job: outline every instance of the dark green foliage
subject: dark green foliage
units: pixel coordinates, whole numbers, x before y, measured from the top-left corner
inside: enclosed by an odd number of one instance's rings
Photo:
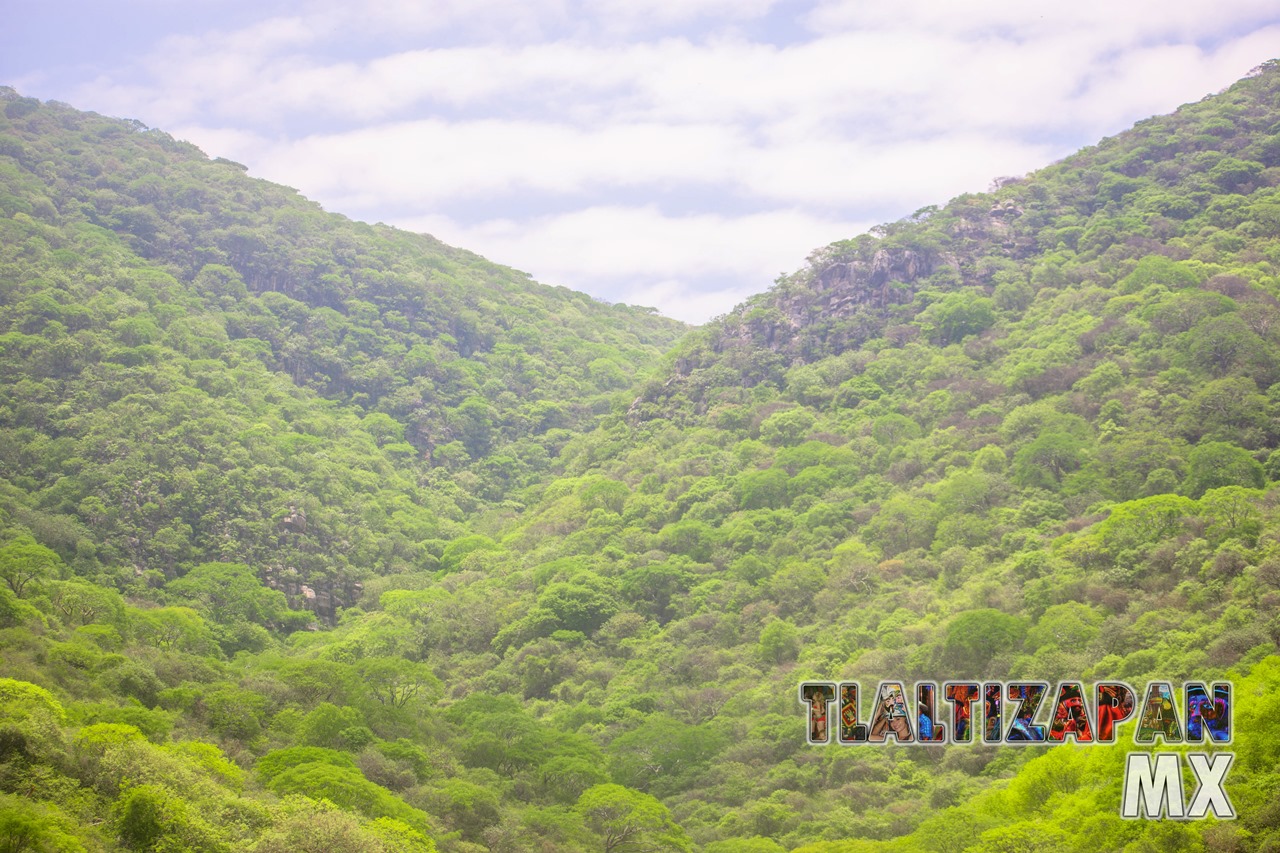
[[[964,612],[951,621],[946,630],[942,648],[943,664],[958,677],[974,678],[984,676],[987,665],[997,656],[1016,650],[1021,644],[1026,632],[1026,625],[1021,618],[988,608]]]
[[[215,831],[195,814],[188,803],[180,797],[155,785],[142,785],[129,789],[117,802],[115,824],[119,839],[127,849],[139,851],[172,850],[208,851],[213,852],[230,849],[216,838]]]

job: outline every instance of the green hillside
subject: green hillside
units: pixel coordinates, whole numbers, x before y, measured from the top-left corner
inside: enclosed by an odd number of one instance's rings
[[[8,89],[0,138],[0,225],[3,229],[0,356],[7,381],[0,390],[0,457],[14,507],[9,513],[84,574],[123,572],[162,581],[205,559],[232,559],[252,564],[295,597],[304,583],[320,591],[322,616],[354,601],[353,589],[366,575],[435,567],[439,548],[424,543],[458,537],[463,519],[548,475],[564,442],[614,405],[637,374],[684,330],[649,310],[601,304],[580,293],[533,284],[523,275],[425,237],[328,215],[290,189],[246,177],[242,168],[142,126],[23,99]]]
[[[1222,94],[1148,121],[1048,168],[816,251],[805,267],[711,325],[690,331],[645,309],[600,304],[418,235],[352,222],[148,128],[3,93],[0,144],[0,638],[0,850],[775,851],[1280,850],[1280,210],[1280,64],[1271,63]],[[1235,764],[1226,780],[1238,821],[1128,821],[1118,813],[1132,722],[1114,746],[807,746],[801,681],[1021,680],[1233,681]]]

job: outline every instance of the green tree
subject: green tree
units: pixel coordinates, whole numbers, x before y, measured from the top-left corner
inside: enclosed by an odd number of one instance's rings
[[[477,534],[459,537],[446,545],[440,559],[441,570],[448,572],[456,571],[461,568],[461,564],[465,557],[477,551],[500,551],[500,546],[489,537]]]
[[[960,677],[981,677],[987,674],[987,666],[998,655],[1016,650],[1021,644],[1027,630],[1025,620],[989,607],[962,613],[953,619],[946,629],[942,648],[943,664]]]
[[[196,611],[188,607],[174,606],[134,612],[130,614],[135,632],[159,648],[166,650],[175,650],[207,655],[214,647],[214,639],[208,624]]]
[[[805,408],[795,408],[773,413],[760,424],[760,439],[769,444],[781,447],[798,445],[812,429],[815,423],[815,417]]]
[[[1252,543],[1262,530],[1262,516],[1260,505],[1264,494],[1262,490],[1233,486],[1207,490],[1198,502],[1200,513],[1210,523],[1205,536],[1216,544],[1226,539],[1237,538]]]
[[[769,663],[778,664],[795,659],[800,647],[798,630],[792,623],[785,620],[776,620],[771,622],[761,631],[758,647],[758,651],[762,659]]]
[[[82,853],[87,849],[77,835],[73,819],[54,806],[33,802],[26,798],[0,793],[0,851],[7,853]]]
[[[1033,650],[1052,645],[1069,652],[1084,652],[1100,636],[1103,616],[1086,605],[1075,601],[1049,606],[1027,633],[1026,644],[1028,649]]]
[[[611,582],[590,572],[584,572],[575,576],[572,581],[551,583],[537,598],[537,608],[551,614],[560,629],[590,634],[607,621],[619,609]]]
[[[143,784],[128,789],[115,804],[115,825],[120,839],[128,849],[142,851],[165,850],[200,850],[214,853],[231,849],[215,828],[200,815],[198,809],[186,800],[158,785]]]
[[[268,627],[283,625],[297,626],[301,620],[311,621],[311,614],[290,612],[284,594],[264,586],[250,567],[242,564],[217,562],[199,564],[181,578],[170,581],[166,586],[166,590],[183,600],[199,605],[213,621],[224,624],[239,622],[250,622]]]
[[[989,298],[968,293],[950,293],[928,307],[920,315],[921,326],[924,332],[936,345],[943,346],[957,342],[970,335],[980,333],[995,323],[996,315],[993,301]]]
[[[575,809],[583,818],[587,826],[601,838],[603,853],[623,853],[660,850],[689,851],[691,845],[680,826],[675,823],[666,807],[652,796],[613,783],[590,787],[579,797]]]
[[[211,730],[224,737],[247,741],[257,737],[261,732],[263,719],[269,706],[267,698],[257,693],[230,685],[224,685],[206,692],[201,699],[204,717]]]
[[[1075,435],[1065,433],[1048,433],[1036,439],[1015,454],[1013,462],[1013,478],[1019,485],[1036,486],[1052,490],[1056,489],[1064,476],[1080,468],[1086,457],[1086,443]]]
[[[1218,441],[1202,443],[1192,450],[1188,458],[1188,469],[1182,491],[1196,499],[1209,490],[1229,486],[1242,486],[1246,488],[1260,489],[1266,484],[1262,465],[1245,450],[1231,443]]]
[[[1098,535],[1102,543],[1113,552],[1152,545],[1162,540],[1173,538],[1181,533],[1188,519],[1196,514],[1198,507],[1196,502],[1183,496],[1163,494],[1127,502],[1113,506],[1108,517],[1098,526]]]
[[[318,801],[299,794],[292,794],[284,797],[271,827],[267,829],[251,849],[251,853],[436,853],[435,843],[424,834],[402,822],[385,817],[366,822],[328,801]]]
[[[740,476],[737,487],[740,505],[743,509],[780,508],[787,503],[788,477],[786,471],[779,468],[770,468],[763,471],[748,472]]]
[[[936,507],[928,500],[898,493],[882,504],[879,510],[867,525],[864,531],[867,537],[881,546],[886,556],[891,556],[912,548],[925,548],[931,543],[936,527]]]
[[[440,681],[426,664],[409,661],[402,658],[364,658],[356,664],[356,669],[362,679],[379,702],[395,707],[403,707],[418,696],[429,699],[437,697],[443,691]]]
[[[367,780],[358,770],[338,767],[327,763],[306,763],[283,771],[268,783],[268,788],[279,795],[301,794],[317,800],[326,799],[346,810],[356,812],[370,818],[388,817],[402,822],[423,834],[430,831],[429,819],[425,813],[408,805],[385,789]]]
[[[23,537],[6,544],[0,550],[0,574],[16,596],[22,597],[24,591],[31,582],[51,577],[56,574],[62,563],[56,552],[36,542],[29,537]]]
[[[328,702],[321,702],[302,719],[297,731],[297,742],[308,746],[356,751],[366,746],[374,740],[374,736],[365,723],[365,719],[355,708],[348,706],[338,706]]]
[[[46,585],[48,597],[56,612],[66,625],[89,625],[96,622],[115,625],[124,625],[124,603],[120,595],[114,591],[78,578],[66,581],[51,581]]]
[[[1254,381],[1246,377],[1235,376],[1209,382],[1198,389],[1184,405],[1178,421],[1179,431],[1190,440],[1228,441],[1248,448],[1254,448],[1264,445],[1271,430],[1267,398],[1259,394]]]
[[[652,563],[629,570],[621,577],[620,592],[639,612],[652,617],[660,624],[666,624],[673,616],[676,602],[691,588],[696,576],[683,564],[674,558],[660,562]]]
[[[684,555],[696,562],[705,562],[710,559],[715,540],[712,528],[704,522],[696,519],[685,519],[665,526],[658,534],[658,544],[661,549],[672,555]]]
[[[716,729],[706,724],[692,725],[663,714],[651,714],[638,727],[616,737],[608,747],[613,778],[628,786],[650,790],[659,795],[680,789],[717,754],[724,744],[723,738]]]
[[[0,740],[6,755],[22,756],[29,760],[45,760],[57,756],[63,749],[63,727],[67,720],[66,711],[47,689],[27,682],[8,678],[0,678]]]

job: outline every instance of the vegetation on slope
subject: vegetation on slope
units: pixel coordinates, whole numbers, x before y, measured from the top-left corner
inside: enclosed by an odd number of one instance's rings
[[[679,330],[655,317],[496,276],[499,269],[426,240],[344,221],[157,134],[9,95],[0,134],[3,245],[0,429],[0,623],[0,829],[33,849],[742,850],[984,849],[1269,850],[1280,844],[1280,501],[1280,67],[1269,65],[1221,95],[1153,120],[1040,172],[816,252],[808,267],[677,345],[651,380],[633,369]],[[807,747],[795,686],[804,679],[1235,680],[1237,764],[1228,779],[1239,822],[1121,821],[1119,789],[1128,730],[1117,747]],[[487,300],[483,346],[451,324],[476,293]],[[242,248],[241,226],[272,250]],[[596,335],[588,360],[573,341]],[[314,625],[305,603],[337,624]]]

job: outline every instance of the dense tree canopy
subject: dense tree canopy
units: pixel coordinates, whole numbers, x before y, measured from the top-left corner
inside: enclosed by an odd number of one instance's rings
[[[1280,69],[1272,63],[1220,95],[1151,120],[1042,170],[817,250],[806,266],[712,324],[692,332],[645,309],[602,304],[420,236],[349,221],[156,130],[0,91],[0,848],[20,850],[480,851],[603,850],[937,850],[966,838],[972,849],[1271,850],[1280,840],[1276,808],[1280,707]],[[1241,817],[1235,822],[1125,822],[1117,813],[1128,727],[1115,747],[810,747],[796,685],[805,680],[910,681],[967,676],[994,680],[1234,681],[1237,701],[1229,791]]]

